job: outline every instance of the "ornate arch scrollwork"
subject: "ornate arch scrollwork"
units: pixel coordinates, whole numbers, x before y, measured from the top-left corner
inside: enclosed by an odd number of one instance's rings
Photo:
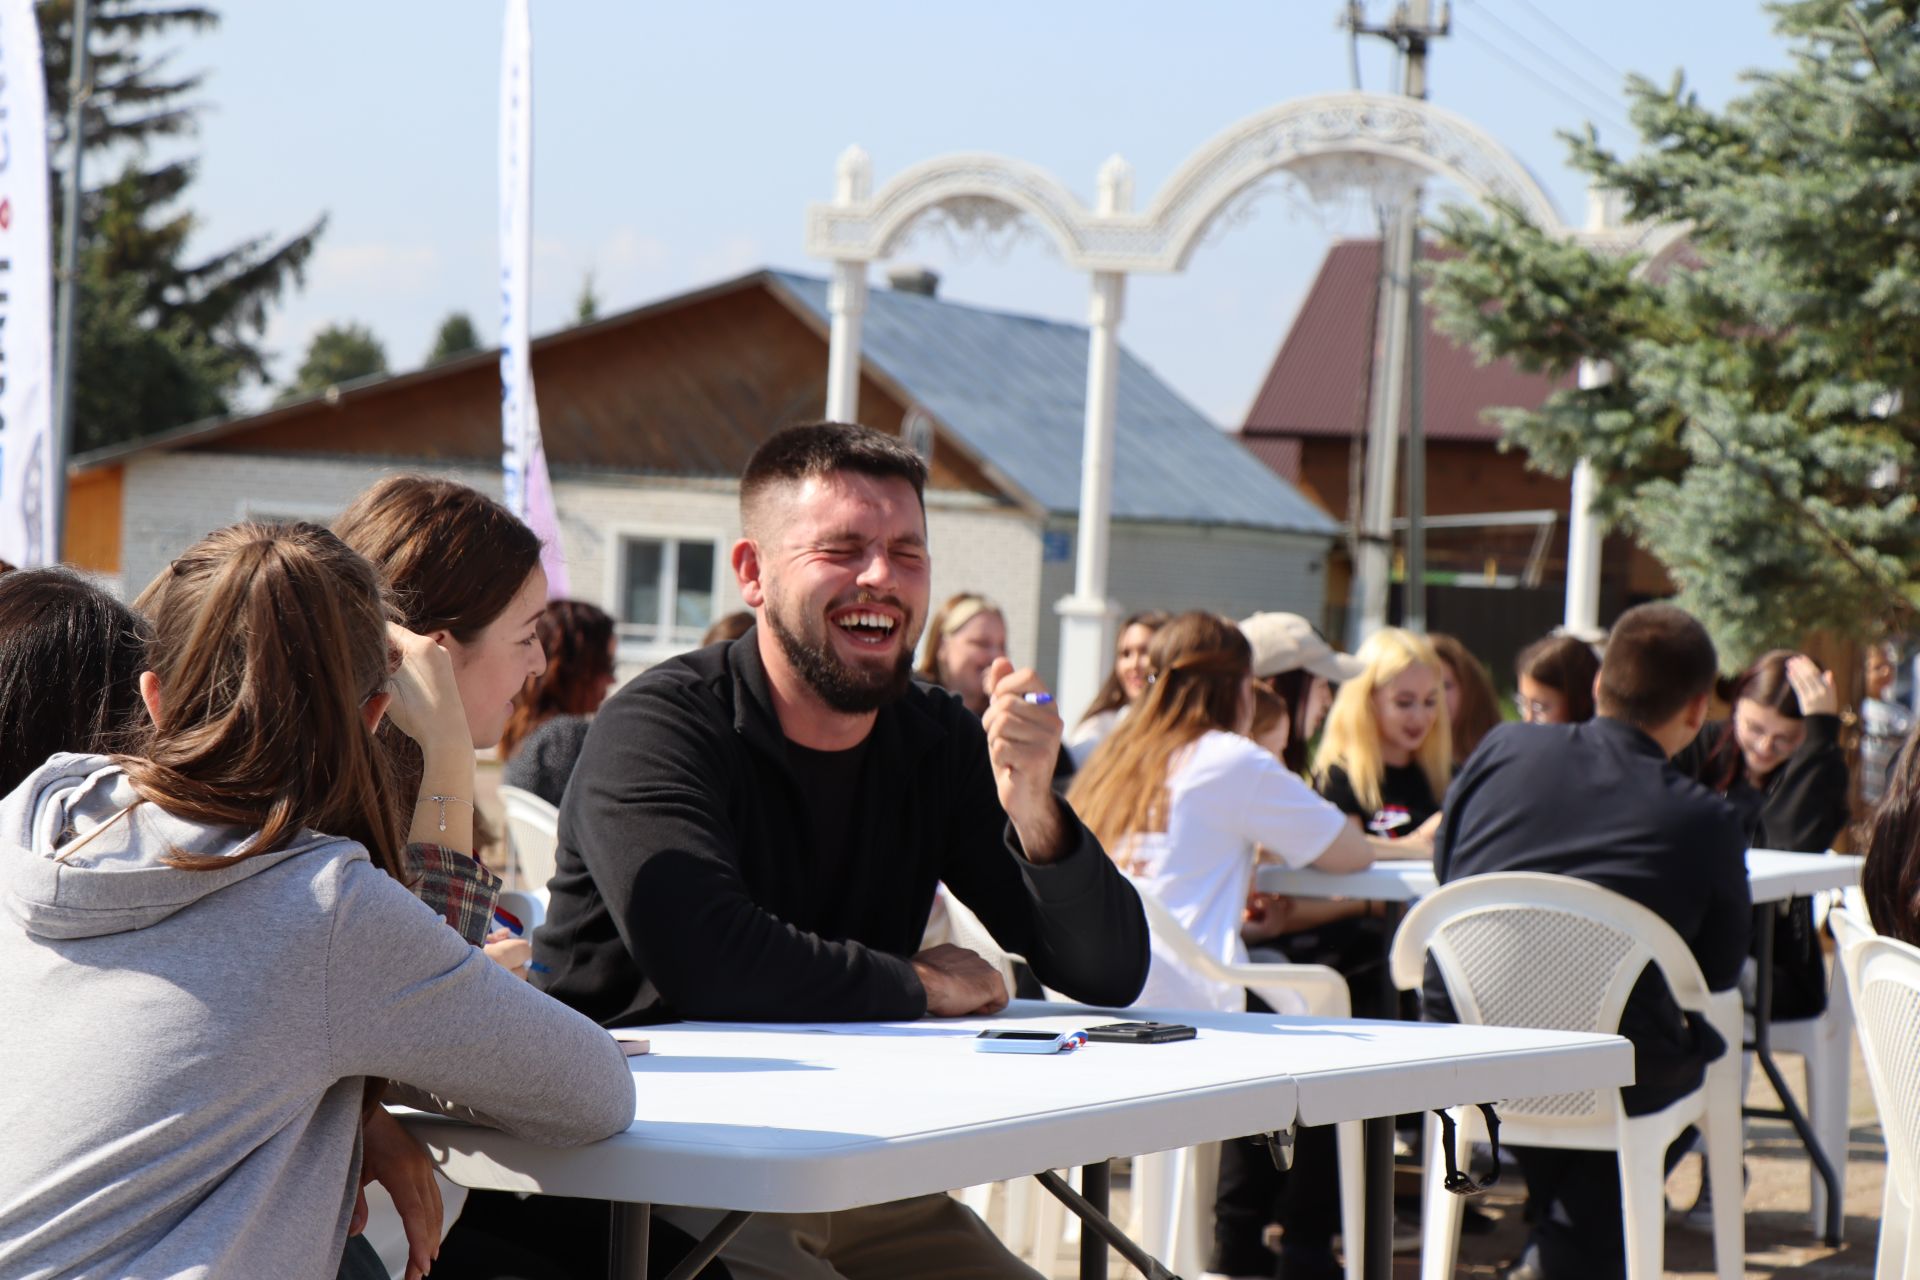
[[[1086,226],[1095,216],[1052,176],[1037,168],[990,154],[958,154],[923,163],[898,175],[870,200],[852,204],[816,205],[809,209],[808,252],[827,258],[869,260],[888,257],[923,219],[936,219],[957,236],[976,236],[989,240],[1006,237],[1020,220],[1029,219],[1040,228],[1068,262],[1078,262]]]
[[[1103,194],[1100,210],[1090,210],[1048,173],[993,155],[963,154],[928,161],[897,176],[872,198],[865,198],[864,170],[835,202],[810,208],[807,247],[813,255],[847,262],[885,258],[922,218],[938,217],[958,231],[1003,235],[1010,220],[1032,219],[1071,266],[1090,271],[1177,272],[1211,224],[1249,187],[1272,173],[1288,170],[1317,200],[1359,185],[1376,191],[1438,175],[1477,198],[1509,201],[1547,229],[1563,230],[1561,218],[1544,189],[1512,154],[1464,118],[1422,100],[1351,92],[1288,102],[1237,123],[1199,149],[1142,214],[1129,211],[1123,182]]]

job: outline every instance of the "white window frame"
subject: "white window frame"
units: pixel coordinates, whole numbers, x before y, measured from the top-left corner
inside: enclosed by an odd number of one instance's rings
[[[723,614],[723,574],[728,563],[728,535],[713,530],[659,525],[618,525],[607,531],[612,540],[612,554],[608,556],[604,598],[609,602],[616,624],[617,647],[621,661],[649,662],[686,651],[698,642],[698,636],[683,640],[673,634],[678,622],[672,615],[676,606],[679,546],[703,543],[712,546],[714,570],[711,588],[715,618]],[[660,591],[660,616],[653,625],[656,633],[651,639],[635,634],[630,628],[641,624],[629,623],[624,616],[628,550],[634,540],[663,544]]]

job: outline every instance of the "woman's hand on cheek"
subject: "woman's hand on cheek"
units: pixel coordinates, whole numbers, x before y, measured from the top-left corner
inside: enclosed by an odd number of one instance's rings
[[[418,635],[397,624],[389,624],[389,639],[400,654],[400,663],[390,680],[394,696],[388,714],[395,726],[425,750],[459,745],[471,750],[471,733],[467,725],[464,707],[448,650],[429,637]]]

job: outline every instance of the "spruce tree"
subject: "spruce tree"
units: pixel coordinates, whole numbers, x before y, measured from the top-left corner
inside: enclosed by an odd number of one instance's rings
[[[184,204],[195,170],[190,157],[153,158],[153,145],[192,134],[203,76],[174,74],[156,43],[218,24],[218,14],[204,5],[148,0],[93,0],[89,48],[93,89],[83,112],[84,170],[91,187],[83,195],[74,427],[76,452],[179,426],[229,409],[235,391],[266,381],[269,353],[260,345],[272,305],[299,281],[325,223],[324,215],[289,239],[260,235],[205,255],[189,255],[187,245],[198,219]],[[58,206],[67,156],[72,0],[46,0],[37,7],[49,101],[51,189]]]
[[[1437,230],[1459,256],[1434,266],[1431,299],[1439,326],[1485,359],[1512,357],[1526,368],[1567,375],[1583,356],[1612,362],[1616,377],[1606,388],[1557,391],[1539,411],[1499,410],[1508,437],[1539,466],[1564,476],[1583,455],[1596,466],[1601,510],[1667,565],[1686,605],[1708,623],[1730,664],[1819,631],[1866,637],[1911,627],[1920,601],[1920,510],[1914,477],[1920,420],[1920,0],[1797,0],[1771,6],[1790,63],[1746,76],[1744,91],[1721,111],[1706,109],[1678,76],[1665,88],[1637,76],[1627,83],[1642,147],[1629,157],[1569,136],[1573,164],[1622,197],[1631,220],[1688,226],[1687,246],[1669,267],[1649,271],[1551,236],[1511,209],[1446,211]]]

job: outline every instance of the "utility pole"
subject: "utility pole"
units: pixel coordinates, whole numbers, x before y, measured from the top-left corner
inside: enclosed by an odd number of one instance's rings
[[[72,447],[76,343],[77,282],[85,118],[92,90],[89,50],[89,0],[76,0],[71,16],[71,67],[69,117],[69,162],[65,173],[63,223],[58,274],[56,384],[52,429],[51,489],[54,508],[52,562],[65,559],[67,540],[67,466]]]
[[[1349,614],[1350,641],[1356,645],[1385,624],[1392,563],[1392,539],[1398,440],[1404,408],[1407,434],[1407,531],[1403,615],[1404,624],[1415,631],[1425,630],[1425,489],[1423,367],[1425,330],[1418,290],[1420,188],[1408,190],[1385,226],[1362,508],[1358,524],[1355,572]],[[1427,58],[1431,41],[1449,33],[1450,11],[1444,0],[1435,23],[1430,0],[1403,0],[1383,26],[1367,23],[1362,0],[1350,0],[1346,22],[1355,34],[1390,40],[1402,52],[1404,96],[1424,100],[1428,94]]]

